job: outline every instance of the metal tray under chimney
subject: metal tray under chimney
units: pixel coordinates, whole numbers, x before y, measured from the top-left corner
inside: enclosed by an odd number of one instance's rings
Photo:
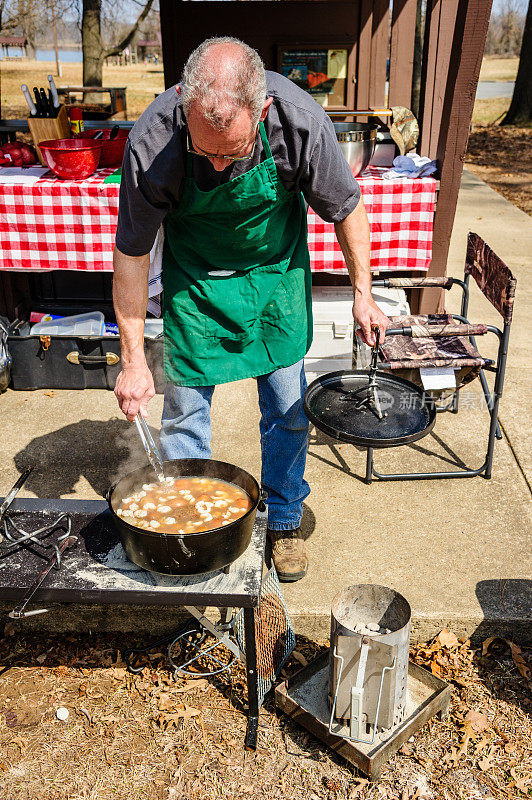
[[[427,721],[438,713],[443,717],[448,713],[452,686],[410,661],[408,667],[407,692],[407,715],[404,721],[379,734],[373,745],[348,740],[349,726],[337,726],[339,735],[334,735],[329,732],[330,711],[327,699],[328,691],[329,653],[326,652],[311,662],[288,680],[278,685],[275,691],[276,706],[317,738],[326,744],[337,754],[356,766],[372,780],[378,779],[383,766],[408,738],[422,727]]]

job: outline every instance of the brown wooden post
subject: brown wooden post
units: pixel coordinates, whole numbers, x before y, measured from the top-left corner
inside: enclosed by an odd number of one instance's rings
[[[389,87],[388,105],[411,107],[412,81],[414,61],[414,50],[417,0],[394,0],[392,16]]]
[[[425,39],[421,82],[420,119],[421,134],[418,152],[431,158],[436,158],[438,136],[440,128],[449,72],[449,65],[457,24],[457,12],[460,0],[428,0],[426,12],[425,31]]]
[[[437,159],[440,171],[440,187],[435,215],[432,260],[428,276],[442,276],[446,274],[447,259],[474,102],[492,4],[491,0],[463,0],[459,2],[453,27],[449,30],[448,10],[457,0],[429,0],[430,13],[428,36],[428,60],[422,88],[423,108],[421,146],[421,154]],[[442,290],[429,289],[422,292],[418,313],[432,313],[443,309]],[[451,34],[452,42],[443,95],[439,72],[446,68],[445,56],[440,63],[440,53],[448,52],[448,39]],[[436,26],[434,15],[436,10],[438,18]]]
[[[361,0],[360,7],[360,30],[358,40],[358,58],[356,86],[356,107],[362,109],[370,106],[371,57],[372,13],[372,0]],[[364,118],[358,116],[358,120],[363,121]]]
[[[360,0],[360,32],[358,38],[358,64],[356,82],[356,108],[382,107],[385,99],[386,67],[388,52],[389,30],[389,0]],[[357,117],[357,121],[364,121],[366,117]]]
[[[374,0],[373,5],[372,37],[371,44],[371,75],[369,101],[369,107],[383,107],[385,100],[386,76],[386,68],[389,51],[390,21],[389,12],[389,0]]]

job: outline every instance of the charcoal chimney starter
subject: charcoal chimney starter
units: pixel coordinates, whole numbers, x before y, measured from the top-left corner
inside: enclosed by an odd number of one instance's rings
[[[356,741],[373,743],[379,731],[386,730],[405,720],[411,614],[411,608],[405,598],[393,589],[373,584],[363,584],[346,587],[335,596],[332,606],[329,666],[329,704],[331,711],[329,729],[331,733],[346,725],[350,728],[350,738]]]

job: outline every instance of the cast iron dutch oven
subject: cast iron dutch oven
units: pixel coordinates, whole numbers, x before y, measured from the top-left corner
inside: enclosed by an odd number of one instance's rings
[[[258,483],[250,474],[235,465],[211,459],[182,459],[164,462],[165,477],[204,477],[217,478],[234,484],[247,492],[253,505],[243,516],[228,525],[211,530],[183,535],[159,533],[143,530],[128,523],[115,513],[123,499],[140,490],[143,484],[156,481],[154,470],[149,466],[138,469],[119,480],[107,493],[109,508],[127,556],[132,562],[149,571],[173,575],[194,575],[221,569],[229,565],[243,554],[250,543],[257,509],[263,502]]]

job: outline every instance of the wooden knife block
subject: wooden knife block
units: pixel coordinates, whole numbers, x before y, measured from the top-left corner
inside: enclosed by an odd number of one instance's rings
[[[71,138],[71,133],[69,119],[64,105],[62,105],[57,117],[53,118],[39,118],[31,117],[27,118],[29,129],[32,136],[39,160],[43,166],[47,166],[39,147],[39,142],[54,139],[58,139]]]

